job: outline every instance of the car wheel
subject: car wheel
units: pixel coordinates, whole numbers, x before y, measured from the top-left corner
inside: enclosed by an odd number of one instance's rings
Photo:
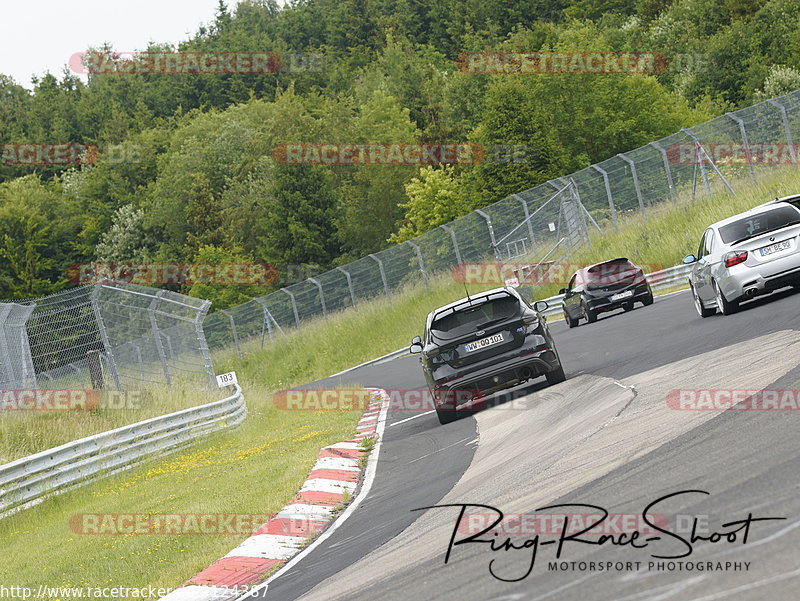
[[[438,408],[437,406],[436,411],[439,422],[443,425],[450,423],[458,419],[458,413],[456,409],[444,408]]]
[[[623,308],[626,312],[630,311],[634,309],[634,305],[633,302],[631,302],[623,304]]]
[[[565,308],[563,312],[564,319],[569,328],[573,328],[577,326],[578,325],[577,320],[573,320],[569,315]]]
[[[704,306],[696,291],[692,285],[691,289],[695,307],[699,315],[703,318],[709,317],[717,312],[714,308],[709,309]]]
[[[739,309],[739,303],[737,302],[728,301],[719,287],[716,281],[713,281],[713,286],[717,302],[718,310],[724,315],[730,315],[737,312]]]
[[[648,295],[642,301],[644,306],[649,306],[653,304],[654,300],[653,294],[651,290]]]
[[[585,302],[581,302],[583,313],[586,318],[588,323],[592,323],[596,322],[597,318],[597,314],[589,309]]]
[[[566,381],[566,376],[562,366],[559,362],[559,365],[557,369],[553,371],[546,373],[546,379],[549,385],[553,385],[562,382]]]

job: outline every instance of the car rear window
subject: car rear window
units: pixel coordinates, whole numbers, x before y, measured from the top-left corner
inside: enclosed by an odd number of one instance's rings
[[[787,206],[783,206],[765,212],[743,218],[739,220],[719,228],[720,235],[724,243],[730,244],[789,226],[800,223],[800,210]]]
[[[629,279],[637,270],[636,266],[626,259],[619,259],[595,265],[589,268],[585,272],[585,284],[592,286],[605,286],[615,284],[623,280]]]
[[[467,304],[465,307],[436,319],[432,322],[431,331],[434,336],[441,339],[449,339],[458,337],[480,329],[486,325],[507,319],[515,315],[519,308],[519,301],[511,295],[505,295],[482,302],[478,301],[473,305]]]

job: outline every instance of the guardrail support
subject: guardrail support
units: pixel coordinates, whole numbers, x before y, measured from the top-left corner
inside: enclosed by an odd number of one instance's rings
[[[454,249],[457,262],[458,265],[464,264],[463,263],[458,245],[456,235],[453,229],[446,225],[441,225],[440,228],[449,233],[451,238]]]
[[[425,279],[427,276],[423,259],[420,248],[417,244],[408,240],[407,243],[414,249],[419,267],[420,273]]]
[[[353,287],[351,274],[342,267],[337,267],[336,269],[344,274],[347,282],[352,306],[355,307],[356,305],[356,298]]]
[[[98,305],[98,296],[101,289],[100,286],[93,288],[91,296],[91,303],[98,328],[101,340],[104,346],[105,354],[107,358],[114,383],[118,392],[122,391],[121,384],[117,367],[102,315]]]
[[[612,221],[615,231],[618,231],[617,214],[610,187],[608,173],[597,165],[590,166],[602,176],[604,183]]]
[[[636,193],[640,209],[644,218],[646,216],[646,211],[643,199],[635,163],[635,162],[623,153],[621,153],[616,155],[627,163],[630,167]]]
[[[490,216],[480,209],[476,209],[475,213],[482,217],[485,220],[490,238],[492,250],[498,260],[498,262],[501,258],[498,254],[498,249],[493,228],[492,222]]]
[[[219,312],[227,317],[229,321],[231,329],[233,339],[239,358],[242,358],[242,352],[240,346],[237,328],[233,316],[226,310],[220,310]]]
[[[390,296],[390,292],[386,275],[384,267],[382,260],[378,258],[375,254],[369,254],[368,256],[377,262],[379,269],[385,293],[388,298]]]
[[[756,178],[756,174],[752,159],[752,155],[744,122],[737,116],[733,113],[729,112],[724,114],[734,121],[738,125],[745,149],[745,155],[748,162],[751,177],[755,182]]]
[[[300,323],[298,311],[295,297],[294,293],[290,291],[286,288],[281,288],[280,290],[287,294],[290,298],[292,303],[293,312],[295,320],[296,326],[299,327]]]
[[[155,313],[155,309],[163,295],[164,290],[159,290],[150,302],[148,309],[148,314],[151,326],[152,336],[153,336],[157,352],[162,365],[166,385],[171,387],[171,378],[165,354]]]
[[[671,168],[666,150],[656,142],[651,142],[649,145],[659,151],[661,155],[670,194],[671,197],[674,203],[678,201],[675,193],[672,173]]]
[[[321,307],[323,312],[323,316],[327,318],[327,310],[325,301],[324,292],[321,283],[317,279],[313,278],[307,278],[312,283],[318,288],[320,296]]]

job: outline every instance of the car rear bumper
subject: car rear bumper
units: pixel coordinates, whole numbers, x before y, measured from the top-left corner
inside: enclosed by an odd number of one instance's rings
[[[556,352],[549,348],[542,348],[519,356],[495,363],[488,367],[474,371],[457,378],[436,384],[434,390],[434,401],[437,407],[444,407],[453,408],[453,398],[456,404],[470,400],[470,397],[486,395],[514,386],[532,378],[542,376],[559,368],[560,364]]]
[[[647,298],[652,297],[652,292],[648,284],[642,284],[628,290],[633,290],[633,295],[627,298],[615,300],[611,301],[611,295],[606,297],[587,297],[587,303],[590,309],[597,313],[610,311],[618,309],[629,303],[636,302],[642,302]],[[615,293],[625,292],[625,289]]]
[[[730,272],[718,280],[721,289],[726,299],[731,301],[742,300],[762,294],[770,293],[786,286],[800,283],[800,257],[791,264],[783,265],[784,269],[780,271],[764,274],[753,268],[746,268]]]

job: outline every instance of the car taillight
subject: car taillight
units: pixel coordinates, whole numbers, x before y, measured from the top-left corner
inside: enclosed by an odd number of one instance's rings
[[[733,251],[724,255],[723,259],[726,267],[729,268],[736,265],[741,263],[747,260],[748,255],[748,251]]]

